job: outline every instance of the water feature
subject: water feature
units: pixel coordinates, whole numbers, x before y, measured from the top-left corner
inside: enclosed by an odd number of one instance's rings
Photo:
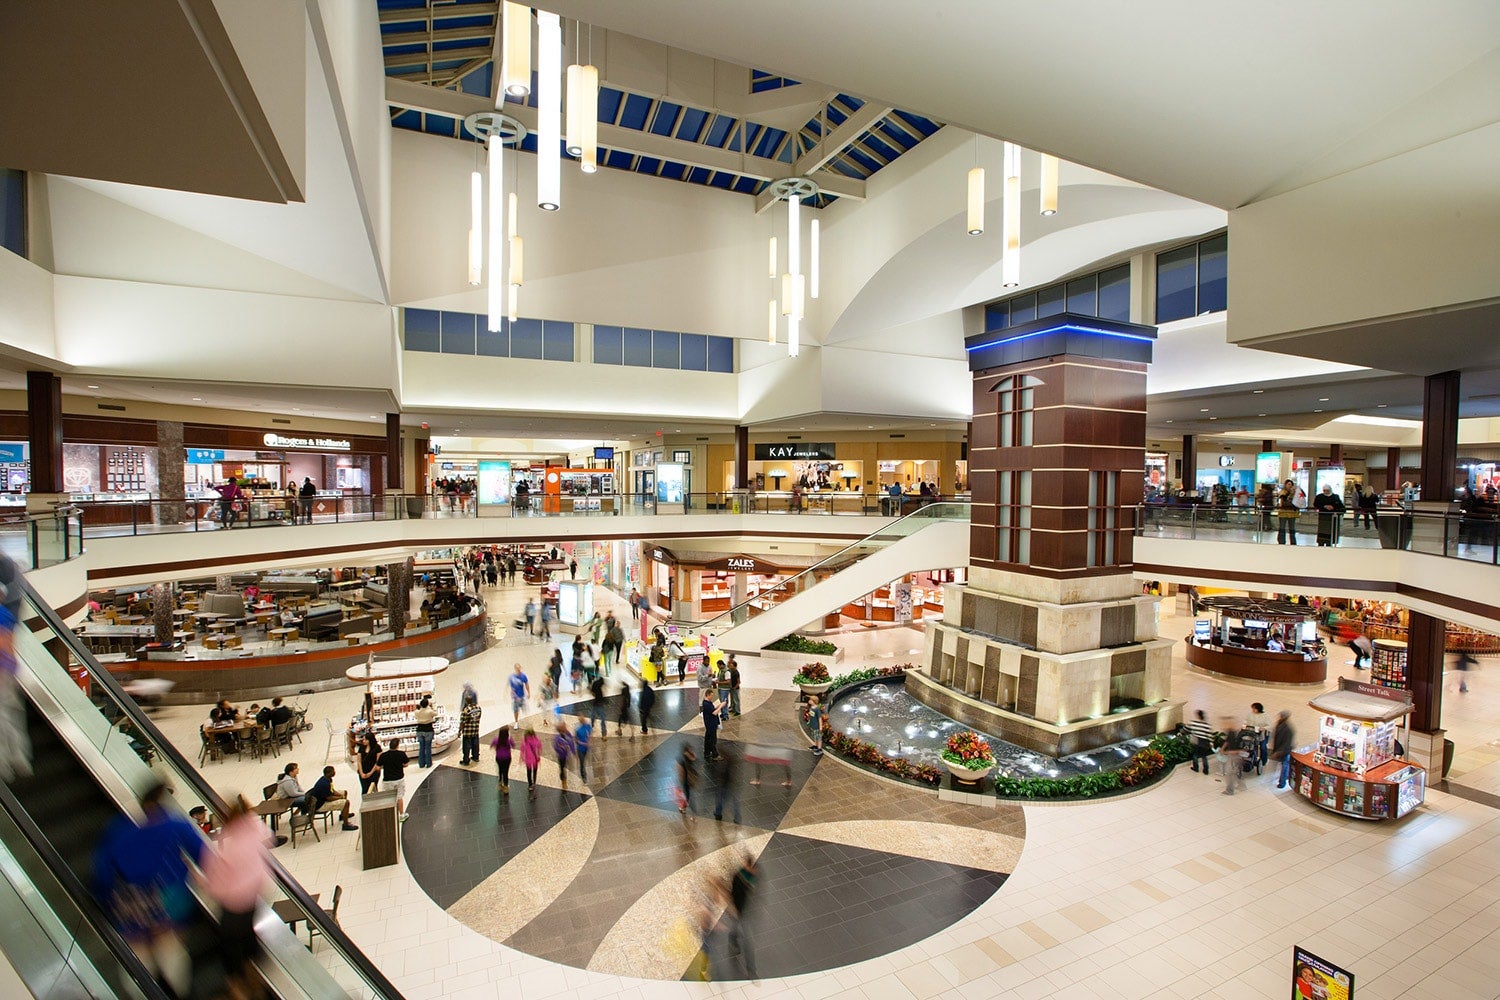
[[[829,711],[829,724],[835,729],[876,745],[884,754],[942,768],[941,753],[950,734],[969,728],[916,700],[899,684],[874,681],[856,686],[838,697]],[[990,734],[981,733],[990,743],[999,771],[1018,777],[1065,777],[1115,769],[1123,765],[1137,749],[1146,745],[1147,739],[1137,739],[1062,758],[1053,758],[1021,747]]]

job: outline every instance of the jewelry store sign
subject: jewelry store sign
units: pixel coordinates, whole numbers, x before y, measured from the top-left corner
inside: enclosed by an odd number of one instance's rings
[[[350,452],[352,443],[347,439],[316,437],[296,437],[284,436],[275,432],[267,432],[263,438],[264,445],[270,448],[283,449]]]
[[[759,443],[754,445],[754,459],[758,461],[781,460],[830,460],[836,457],[834,443],[790,442],[782,444]]]

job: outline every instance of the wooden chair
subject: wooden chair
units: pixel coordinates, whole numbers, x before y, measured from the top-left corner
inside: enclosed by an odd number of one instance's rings
[[[211,738],[205,731],[200,728],[201,746],[199,760],[199,767],[203,766],[205,759],[217,762],[222,760],[222,749],[216,739]]]
[[[336,885],[332,898],[332,907],[326,911],[336,926],[340,926],[338,914],[342,893],[342,885]],[[317,930],[310,920],[308,924],[309,938],[309,949],[311,950],[313,942],[313,935],[323,933]]]
[[[315,814],[304,813],[294,807],[288,815],[289,819],[289,832],[292,846],[294,850],[297,844],[297,835],[299,831],[312,833],[316,842],[321,842],[315,823]]]
[[[283,745],[290,749],[292,745],[291,721],[278,724],[273,726],[273,738],[276,745],[281,746]]]
[[[271,726],[262,725],[256,727],[249,736],[252,738],[256,759],[266,756],[277,756],[277,744]]]

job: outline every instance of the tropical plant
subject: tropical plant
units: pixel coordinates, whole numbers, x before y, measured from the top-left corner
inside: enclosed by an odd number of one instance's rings
[[[811,640],[795,634],[790,634],[764,647],[769,650],[799,653],[807,655],[835,655],[838,650],[833,643],[821,640]]]
[[[816,685],[826,683],[831,679],[826,665],[815,662],[811,662],[803,665],[793,679],[793,684],[804,685]]]
[[[945,748],[939,755],[944,761],[976,771],[983,771],[994,767],[996,762],[992,749],[987,741],[971,730],[965,730],[948,737]]]

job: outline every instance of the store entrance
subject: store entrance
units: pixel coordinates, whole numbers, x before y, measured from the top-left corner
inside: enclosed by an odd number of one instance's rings
[[[655,495],[655,470],[640,470],[635,473],[635,487],[633,492],[638,503],[648,507],[654,503]]]

